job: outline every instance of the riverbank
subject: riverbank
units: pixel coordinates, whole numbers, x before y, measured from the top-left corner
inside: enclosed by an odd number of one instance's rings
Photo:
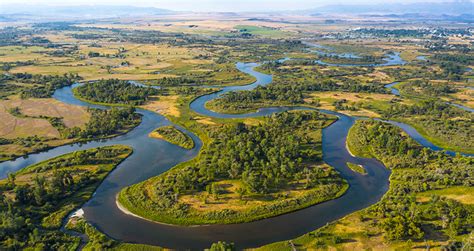
[[[41,231],[42,235],[38,235],[33,241],[28,231],[4,232],[4,238],[14,238],[25,243],[20,245],[26,249],[41,246],[48,249],[54,248],[73,250],[80,246],[81,242],[78,237],[62,234],[64,220],[74,209],[78,208],[91,198],[104,179],[124,160],[132,154],[132,148],[124,145],[112,145],[84,150],[61,155],[51,159],[31,165],[14,173],[7,179],[0,180],[0,187],[5,195],[17,198],[8,205],[12,207],[8,210],[4,204],[0,204],[0,208],[8,212],[3,216],[5,220],[11,220],[17,222],[21,228],[27,228],[34,232]],[[21,222],[27,222],[28,226],[25,225]]]
[[[117,141],[132,145],[136,151],[131,158],[123,163],[120,169],[110,175],[97,191],[89,203],[93,206],[84,205],[84,209],[87,220],[93,223],[110,236],[124,241],[145,243],[176,248],[208,248],[210,243],[225,239],[233,240],[239,248],[254,247],[269,243],[296,237],[327,224],[348,214],[366,207],[378,201],[388,188],[388,178],[389,172],[379,162],[368,159],[355,159],[346,151],[344,139],[353,122],[351,117],[334,112],[324,111],[341,118],[323,130],[323,160],[337,169],[344,178],[348,178],[349,188],[344,195],[332,200],[300,210],[268,219],[244,224],[202,226],[190,228],[186,228],[153,223],[133,217],[124,217],[123,212],[117,209],[116,201],[110,197],[114,198],[121,187],[134,184],[140,181],[156,175],[196,156],[200,147],[200,142],[197,138],[199,148],[188,151],[184,151],[177,147],[168,146],[164,147],[160,142],[149,138],[148,133],[164,122],[163,117],[147,111],[141,111],[144,115],[143,123],[123,137],[111,140],[109,144]],[[216,97],[211,94],[197,99],[192,98],[180,101],[180,105],[186,112],[179,118],[170,117],[171,121],[176,122],[197,133],[205,142],[207,135],[198,129],[198,125],[202,125],[200,121],[204,119],[200,114],[207,114],[206,110],[201,108],[200,103]],[[217,114],[218,118],[206,120],[206,125],[211,121],[220,121],[224,118],[234,118],[234,121],[242,121],[243,117],[268,115],[290,109],[281,107],[273,109],[269,108],[262,109],[256,114],[237,116],[224,116]],[[356,161],[364,164],[370,174],[353,180],[353,172],[344,166],[347,161]],[[75,101],[70,93],[65,92],[61,100],[80,105],[87,105]],[[193,236],[193,239],[181,238],[184,236]],[[191,104],[192,109],[185,105],[193,100]],[[30,160],[34,161],[38,157],[32,156]],[[278,231],[265,231],[269,229],[278,229]],[[52,151],[49,156],[56,153]],[[271,82],[271,77],[266,79]]]
[[[186,191],[175,195],[176,204],[172,207],[157,207],[152,205],[159,205],[168,201],[166,194],[162,196],[150,194],[152,187],[160,187],[164,191],[169,184],[162,183],[179,179],[180,175],[187,173],[193,175],[193,168],[198,168],[200,173],[214,172],[211,159],[215,156],[201,155],[187,165],[179,165],[162,175],[125,189],[119,195],[118,200],[120,204],[132,213],[151,220],[171,224],[184,225],[231,224],[254,221],[267,218],[297,210],[341,196],[347,190],[348,186],[330,167],[320,164],[316,160],[321,158],[321,151],[318,146],[321,142],[321,129],[332,124],[334,119],[315,111],[294,111],[282,116],[306,118],[307,122],[290,128],[285,124],[280,126],[280,137],[288,132],[297,137],[305,135],[311,139],[311,144],[304,143],[304,148],[297,151],[308,151],[309,159],[299,167],[292,167],[302,171],[303,167],[320,174],[318,178],[312,178],[316,183],[309,185],[309,178],[300,173],[304,177],[296,178],[285,178],[287,185],[280,187],[274,187],[268,192],[251,191],[249,186],[237,178],[231,178],[220,175],[219,179],[207,181],[206,189],[200,188],[192,188],[193,184],[189,184],[189,188],[179,188],[173,184],[173,190]],[[220,152],[214,146],[234,142],[222,149],[231,149],[240,143],[232,139],[220,141],[227,130],[217,129],[221,127],[228,128],[233,122],[228,122],[225,126],[221,125],[215,128],[208,128],[212,135],[219,135],[218,139],[213,137],[209,147],[204,148],[203,152]],[[240,134],[237,132],[239,138],[245,137],[247,131],[256,130],[260,132],[273,133],[270,125],[282,123],[279,118],[271,118],[272,122],[264,120],[267,126],[254,126],[246,127]],[[175,216],[176,209],[170,210],[178,206],[186,208],[180,216]],[[259,141],[265,142],[274,138],[269,137]],[[259,152],[269,150],[261,149],[253,149]],[[311,119],[307,116],[312,116],[320,119]],[[259,153],[264,157],[270,154]],[[313,130],[308,133],[307,128],[311,128]],[[234,137],[232,132],[228,137]],[[200,165],[201,161],[206,165]],[[259,136],[254,135],[250,138]],[[145,199],[140,197],[144,195]]]
[[[350,149],[360,149],[367,152],[363,155],[374,156],[393,170],[390,180],[391,185],[389,190],[378,203],[351,214],[320,228],[293,239],[269,244],[252,250],[292,250],[293,245],[303,249],[333,249],[350,250],[368,249],[381,250],[412,249],[416,247],[442,247],[458,243],[468,243],[470,230],[464,231],[465,228],[471,229],[468,216],[472,211],[472,199],[466,196],[465,179],[461,178],[470,164],[469,157],[458,156],[454,157],[430,150],[420,152],[421,146],[402,132],[400,128],[379,121],[359,120],[351,129],[347,139],[360,138],[349,142]],[[449,232],[455,237],[445,238],[449,227],[442,227],[441,217],[451,213],[456,214],[457,223],[450,226],[462,231]],[[398,210],[401,204],[410,204],[411,212],[415,212],[415,217],[406,217],[406,210]],[[420,217],[421,212],[434,208],[444,208],[448,211],[430,211],[433,215],[429,217]],[[408,227],[411,232],[407,232],[393,227],[392,222]],[[440,178],[437,169],[441,163],[445,171]],[[401,147],[407,147],[411,149],[404,151],[397,151]],[[387,141],[396,145],[391,147],[386,145]],[[452,181],[448,183],[439,182],[445,179]],[[417,150],[419,154],[411,154]]]

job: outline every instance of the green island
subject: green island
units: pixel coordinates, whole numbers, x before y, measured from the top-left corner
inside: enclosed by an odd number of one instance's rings
[[[306,207],[341,196],[348,187],[335,170],[322,162],[321,143],[321,129],[330,124],[334,119],[318,112],[299,111],[273,115],[257,125],[247,125],[243,123],[235,123],[209,131],[210,140],[197,159],[179,165],[162,175],[124,189],[118,196],[118,201],[124,208],[132,213],[151,220],[170,224],[191,225],[247,222],[274,216]]]
[[[149,136],[155,138],[159,139],[163,139],[171,143],[179,146],[186,149],[190,149],[194,148],[194,142],[190,136],[184,133],[175,127],[173,126],[164,126],[154,130],[154,131],[149,134]]]
[[[367,121],[359,120],[351,129],[348,138],[348,146],[353,154],[363,157],[373,157],[380,160],[392,170],[390,181],[390,189],[381,201],[370,207],[349,215],[324,227],[289,241],[280,242],[261,247],[255,250],[292,250],[292,246],[301,249],[326,249],[330,248],[343,249],[412,249],[419,246],[424,247],[428,246],[433,248],[448,247],[456,248],[468,241],[473,230],[472,217],[474,212],[472,190],[473,158],[458,156],[452,157],[439,152],[435,152],[422,147],[396,127],[379,121]]]
[[[367,173],[365,169],[362,165],[355,164],[353,163],[348,162],[346,163],[349,168],[355,172],[359,173],[364,175],[367,174]]]
[[[122,161],[132,153],[132,149],[126,146],[116,145],[74,152],[56,157],[25,168],[15,173],[10,174],[7,179],[0,180],[0,190],[2,194],[0,201],[2,229],[0,237],[4,246],[13,249],[22,249],[29,248],[37,250],[75,250],[81,242],[79,238],[65,234],[60,230],[63,220],[70,212],[87,202],[103,179]]]

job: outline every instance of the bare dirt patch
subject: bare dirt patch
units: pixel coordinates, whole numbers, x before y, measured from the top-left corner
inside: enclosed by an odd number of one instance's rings
[[[177,101],[179,97],[178,95],[172,95],[168,96],[159,96],[157,100],[152,100],[142,107],[142,108],[165,115],[170,116],[178,117],[180,116],[180,112],[178,108],[178,104]]]
[[[58,130],[51,125],[48,120],[42,119],[22,118],[18,118],[10,114],[4,104],[0,103],[0,137],[11,139],[21,137],[35,136],[33,135],[48,137],[60,137]]]

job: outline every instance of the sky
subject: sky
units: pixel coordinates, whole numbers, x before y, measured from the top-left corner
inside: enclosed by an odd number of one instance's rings
[[[330,4],[365,4],[388,3],[403,3],[426,2],[441,2],[444,0],[65,0],[0,0],[0,9],[2,4],[24,4],[35,5],[35,4],[60,6],[69,5],[122,5],[145,6],[183,11],[260,11],[283,10],[290,10],[309,9]]]

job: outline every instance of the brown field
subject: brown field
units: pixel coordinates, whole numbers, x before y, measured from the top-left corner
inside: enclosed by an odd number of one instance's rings
[[[451,95],[453,97],[457,100],[460,100],[459,104],[460,103],[464,105],[469,107],[474,108],[474,90],[465,88],[467,89],[462,89],[462,91]]]
[[[271,201],[275,200],[283,196],[286,198],[297,198],[308,193],[312,189],[304,189],[305,178],[294,182],[289,183],[287,187],[281,191],[265,195],[255,194],[254,193],[246,194],[241,200],[237,190],[243,187],[242,180],[226,180],[215,182],[213,182],[223,190],[217,198],[205,191],[191,194],[179,196],[179,200],[190,205],[193,210],[204,212],[209,211],[228,209],[232,210],[241,211],[248,210],[249,208],[256,207],[267,204]],[[324,165],[315,165],[316,168],[330,168]]]
[[[206,125],[216,125],[217,123],[213,121],[213,119],[209,117],[202,117],[198,116],[200,117],[195,117],[193,118],[197,121],[196,122]]]
[[[360,93],[331,92],[320,92],[316,93],[312,93],[309,98],[304,99],[307,102],[316,99],[320,100],[321,109],[335,110],[333,103],[334,101],[339,100],[346,99],[350,105],[363,104],[367,104],[384,103],[390,102],[395,96],[390,94]],[[357,111],[350,111],[344,110],[339,112],[354,116],[377,117],[381,116],[377,113],[367,109],[361,108]]]
[[[345,99],[351,102],[357,102],[367,100],[378,100],[389,101],[395,96],[391,94],[390,94],[362,93],[358,93],[336,92],[321,92],[319,93],[314,93],[310,96],[318,97],[321,99]]]
[[[166,116],[170,116],[179,117],[180,115],[180,111],[178,107],[178,100],[179,96],[177,95],[172,95],[168,96],[159,96],[157,100],[153,100],[149,101],[146,105],[142,106],[142,108],[165,115]]]
[[[212,60],[195,59],[196,56],[208,53],[195,48],[173,47],[166,45],[151,45],[124,43],[117,43],[97,41],[90,41],[89,44],[96,43],[101,47],[92,47],[86,44],[82,44],[78,45],[79,51],[66,57],[56,57],[50,56],[44,53],[53,50],[41,47],[30,47],[10,46],[0,47],[0,60],[5,62],[26,61],[30,60],[34,61],[34,65],[30,65],[14,67],[10,72],[15,73],[23,73],[61,75],[68,73],[77,73],[86,80],[95,80],[105,78],[115,78],[127,80],[149,80],[158,79],[166,77],[175,77],[184,72],[198,69],[204,67],[209,71],[213,70]],[[88,57],[88,52],[97,52],[104,56],[98,57]],[[125,50],[120,54],[125,55],[124,59],[112,56],[118,54],[121,47]],[[54,39],[59,39],[67,36],[63,34],[59,36],[54,34],[50,37]],[[129,65],[120,65],[126,61]]]
[[[66,104],[51,98],[49,99],[31,99],[23,100],[17,97],[11,97],[11,100],[4,100],[0,101],[0,137],[9,138],[25,137],[34,135],[46,137],[60,137],[59,132],[46,119],[34,118],[19,118],[12,115],[8,112],[8,109],[16,107],[20,108],[22,114],[29,116],[35,116],[62,117],[64,124],[68,127],[72,127],[76,126],[83,127],[88,120],[90,116],[85,108]]]
[[[59,117],[63,118],[64,124],[68,127],[83,127],[90,117],[90,115],[87,111],[87,108],[79,106],[71,105],[64,103],[52,98],[42,99],[25,99],[13,98],[7,102],[3,102],[6,108],[16,107],[20,107],[22,114],[29,116],[38,116]]]
[[[51,125],[47,120],[43,119],[21,118],[15,117],[9,113],[7,111],[3,106],[0,110],[0,137],[5,138],[12,139],[20,137],[25,137],[37,135],[37,136],[52,137],[60,137],[58,130]]]
[[[375,71],[375,72],[366,75],[362,75],[350,76],[349,78],[353,79],[361,83],[370,83],[375,82],[386,83],[390,83],[394,81],[395,81],[395,79],[387,74],[383,72],[379,71]]]
[[[421,193],[417,195],[417,201],[423,202],[428,201],[429,201],[431,196],[434,194],[451,199],[455,200],[461,203],[469,205],[473,205],[474,203],[474,188],[472,187],[452,187],[448,188]]]

